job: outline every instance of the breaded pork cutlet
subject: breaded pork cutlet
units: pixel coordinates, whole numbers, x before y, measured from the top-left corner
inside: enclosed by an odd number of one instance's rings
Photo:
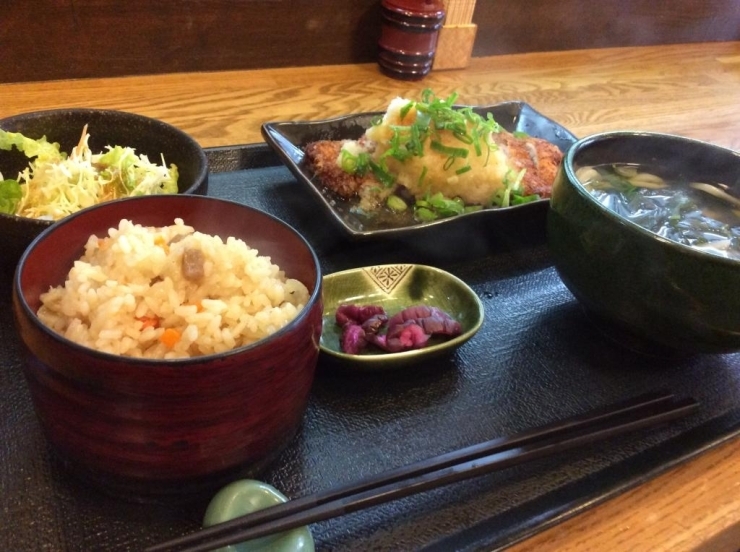
[[[520,137],[503,130],[492,134],[492,138],[505,154],[512,169],[517,170],[526,169],[522,181],[525,195],[537,194],[542,198],[550,197],[555,175],[562,158],[562,153],[557,146],[543,139],[531,137]],[[346,173],[337,162],[344,141],[319,141],[308,144],[305,149],[305,161],[307,165],[320,182],[343,198],[348,199],[358,195],[361,187],[365,185],[376,186],[380,184],[370,171],[363,176]]]
[[[505,131],[492,134],[493,139],[504,152],[512,169],[518,170],[525,169],[525,173],[522,180],[525,195],[537,194],[542,198],[550,198],[557,170],[562,159],[563,155],[559,148],[553,144],[543,139],[527,136],[519,137]]]

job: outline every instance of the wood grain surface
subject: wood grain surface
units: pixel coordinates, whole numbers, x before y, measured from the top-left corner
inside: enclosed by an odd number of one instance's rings
[[[0,82],[7,82],[217,70],[234,70],[373,62],[376,58],[381,25],[380,0],[158,0],[128,0],[124,2],[112,0],[3,0],[0,21]],[[740,40],[740,13],[737,0],[600,0],[594,3],[581,0],[535,0],[506,2],[487,0],[476,3],[473,20],[478,26],[473,55],[477,57],[525,52],[731,40]]]
[[[523,54],[473,59],[468,69],[434,72],[421,83],[395,81],[381,75],[375,64],[313,67],[10,84],[0,84],[0,117],[31,110],[76,106],[122,109],[160,118],[189,132],[205,147],[261,142],[260,124],[270,120],[319,119],[368,110],[382,110],[393,96],[413,96],[428,86],[440,95],[458,91],[460,104],[488,104],[508,100],[523,100],[581,136],[606,130],[629,129],[670,132],[740,149],[740,42],[728,42]],[[734,439],[649,482],[600,505],[589,505],[582,513],[512,547],[517,551],[571,552],[589,550],[630,551],[737,551],[740,545],[740,441]]]
[[[383,110],[394,96],[414,96],[429,86],[439,95],[459,92],[459,103],[484,105],[507,100],[523,100],[580,136],[612,129],[650,130],[677,133],[740,149],[740,42],[569,51],[474,58],[467,69],[434,72],[420,82],[397,81],[381,75],[376,64],[345,65],[247,71],[177,74],[118,78],[53,81],[0,85],[0,117],[20,112],[66,106],[80,106],[129,110],[165,120],[194,135],[204,147],[261,142],[260,125],[264,121],[318,119],[369,110]]]

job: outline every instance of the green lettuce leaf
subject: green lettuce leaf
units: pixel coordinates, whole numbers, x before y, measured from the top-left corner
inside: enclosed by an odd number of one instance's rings
[[[21,198],[21,188],[17,180],[7,179],[0,181],[0,212],[7,214],[15,214],[17,209],[18,204]]]
[[[100,166],[107,167],[100,173],[106,178],[110,179],[113,175],[117,175],[120,180],[121,191],[123,195],[127,195],[136,187],[136,181],[135,166],[137,159],[133,149],[119,146],[108,147],[108,151],[96,158],[96,163]]]
[[[170,164],[170,179],[163,182],[161,188],[161,193],[168,194],[177,194],[179,189],[177,184],[179,176],[179,172],[177,166],[174,164]]]
[[[45,136],[37,140],[29,138],[20,133],[7,131],[0,129],[0,149],[11,150],[14,146],[29,158],[37,157],[39,161],[44,161],[55,162],[53,161],[64,159],[65,155],[60,151],[58,143],[52,143],[48,142]]]

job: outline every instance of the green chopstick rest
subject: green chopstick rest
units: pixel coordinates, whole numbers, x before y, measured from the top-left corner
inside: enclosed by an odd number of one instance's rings
[[[260,510],[288,501],[287,497],[270,485],[256,480],[244,479],[232,482],[217,492],[208,504],[203,521],[203,527],[209,527]],[[310,531],[307,526],[303,526],[276,534],[220,548],[218,552],[315,552],[314,541]]]

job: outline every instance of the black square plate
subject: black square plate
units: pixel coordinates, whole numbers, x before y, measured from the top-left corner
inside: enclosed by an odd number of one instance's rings
[[[540,212],[545,199],[510,207],[485,209],[443,219],[422,223],[414,220],[410,214],[389,217],[367,216],[357,209],[358,200],[345,200],[321,184],[304,164],[304,147],[312,141],[325,140],[359,139],[374,119],[384,112],[367,112],[318,121],[301,121],[269,122],[262,125],[261,129],[264,139],[276,152],[298,181],[310,189],[323,207],[328,216],[336,222],[350,238],[357,239],[376,237],[398,237],[431,227],[444,225],[448,229],[454,225],[480,222],[513,210]],[[521,132],[553,142],[564,152],[577,138],[561,125],[539,113],[526,103],[513,101],[489,106],[473,107],[474,111],[485,118],[489,112],[501,126],[511,132]]]

